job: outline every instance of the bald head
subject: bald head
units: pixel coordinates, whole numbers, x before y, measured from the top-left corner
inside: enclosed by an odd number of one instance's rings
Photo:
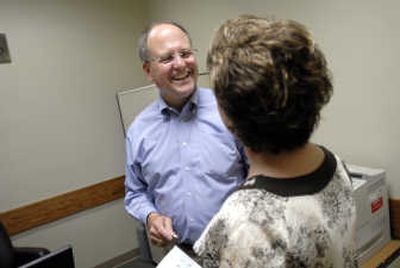
[[[192,41],[190,35],[186,29],[181,25],[175,22],[171,21],[165,21],[163,22],[159,22],[153,23],[146,27],[141,34],[138,41],[138,52],[139,56],[143,63],[144,62],[148,62],[150,58],[150,54],[149,50],[148,41],[150,35],[153,35],[154,31],[152,30],[157,30],[157,28],[161,28],[158,26],[168,26],[175,27],[181,31],[188,39],[191,45]]]

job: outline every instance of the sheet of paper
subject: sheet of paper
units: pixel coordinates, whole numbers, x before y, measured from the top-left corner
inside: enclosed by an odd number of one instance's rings
[[[168,253],[161,261],[157,266],[157,268],[201,268],[201,266],[199,265],[177,246],[174,246]]]

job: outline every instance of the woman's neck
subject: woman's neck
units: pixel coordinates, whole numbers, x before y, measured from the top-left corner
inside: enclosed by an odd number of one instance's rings
[[[324,153],[321,148],[312,143],[308,143],[302,147],[289,152],[283,152],[279,154],[268,154],[255,152],[248,148],[245,149],[250,162],[249,177],[257,175],[262,175],[281,179],[297,177],[298,176],[306,175],[316,170],[322,163],[324,159]]]

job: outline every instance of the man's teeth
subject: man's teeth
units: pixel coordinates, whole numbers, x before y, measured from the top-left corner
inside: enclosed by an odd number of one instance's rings
[[[189,76],[189,72],[185,73],[179,76],[174,76],[173,79],[176,80],[181,80],[187,78]]]

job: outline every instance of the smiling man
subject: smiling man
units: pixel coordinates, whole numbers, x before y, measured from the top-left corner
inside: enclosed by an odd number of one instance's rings
[[[191,47],[191,42],[188,36],[179,28],[171,24],[164,24],[154,28],[149,33],[147,37],[148,51],[149,56],[143,56],[148,59],[144,61],[143,68],[149,80],[154,82],[160,90],[160,95],[168,105],[180,111],[189,97],[195,92],[198,72],[196,60],[194,56],[194,52]]]
[[[180,25],[174,22],[164,22],[151,25],[144,30],[139,40],[139,55],[143,64],[143,69],[149,81],[155,83],[159,91],[160,98],[151,104],[137,116],[127,132],[126,147],[127,155],[125,208],[131,216],[146,224],[152,243],[159,246],[166,246],[175,242],[190,254],[194,240],[196,241],[211,218],[219,209],[226,197],[242,183],[247,171],[247,167],[242,148],[223,124],[218,112],[215,98],[212,90],[197,87],[198,68],[191,39],[187,31]]]

